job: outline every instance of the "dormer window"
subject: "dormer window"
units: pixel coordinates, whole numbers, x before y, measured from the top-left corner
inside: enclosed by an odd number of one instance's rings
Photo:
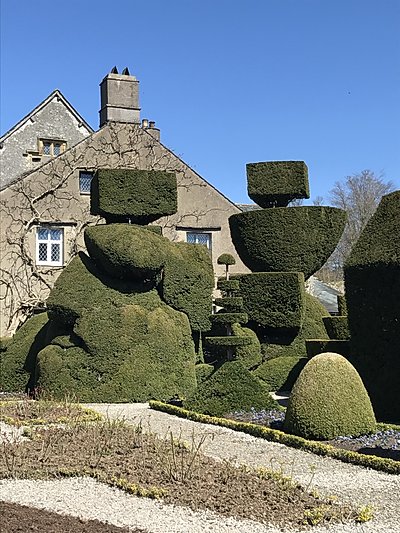
[[[46,156],[55,157],[63,153],[66,149],[66,141],[55,140],[43,139],[39,139],[39,154]]]

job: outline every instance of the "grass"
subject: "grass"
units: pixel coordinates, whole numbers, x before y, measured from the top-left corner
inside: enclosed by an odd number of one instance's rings
[[[350,508],[310,493],[281,472],[266,468],[254,470],[245,466],[237,467],[228,462],[218,462],[202,454],[206,437],[193,434],[189,442],[174,438],[171,432],[167,432],[162,440],[145,430],[141,424],[131,425],[124,422],[98,418],[93,413],[67,401],[62,403],[36,401],[14,402],[1,402],[1,416],[26,428],[27,439],[19,442],[4,436],[0,458],[0,478],[22,478],[47,479],[85,475],[121,489],[133,495],[161,499],[167,503],[188,506],[195,510],[208,509],[223,515],[250,519],[282,526],[292,526],[297,527],[321,523],[357,520],[358,514]],[[39,418],[40,424],[31,424]]]

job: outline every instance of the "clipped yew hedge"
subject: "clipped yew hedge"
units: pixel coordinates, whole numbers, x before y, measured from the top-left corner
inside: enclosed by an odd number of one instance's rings
[[[400,398],[399,394],[400,378],[400,260],[400,191],[396,191],[383,197],[375,213],[369,221],[352,251],[344,267],[345,283],[349,326],[351,338],[352,361],[360,373],[370,395],[378,419],[396,422],[400,422]]]
[[[238,292],[243,299],[243,309],[247,314],[249,320],[266,328],[293,329],[299,330],[304,320],[304,302],[305,296],[303,275],[299,272],[261,272],[248,274],[236,274],[232,276],[232,281],[239,281],[240,288]]]
[[[282,207],[251,211],[233,215],[229,219],[231,234],[235,247],[240,257],[247,267],[256,272],[303,272],[306,279],[321,268],[335,248],[342,234],[345,225],[346,215],[344,211],[334,207],[312,206],[301,206],[294,208],[288,208]]]
[[[237,323],[232,325],[232,334],[237,337],[251,339],[251,343],[243,346],[237,346],[235,350],[235,359],[239,360],[248,370],[259,365],[262,361],[262,357],[260,343],[255,332],[249,328],[244,327]]]
[[[272,205],[287,206],[290,201],[294,199],[309,198],[308,169],[304,161],[271,161],[269,162],[250,163],[246,165],[248,188],[248,195],[255,203],[262,207],[266,208]]]
[[[345,340],[349,339],[349,335],[348,321],[346,316],[332,316],[328,317],[324,317],[323,320],[325,328],[330,339]]]
[[[162,171],[130,169],[99,169],[94,175],[91,185],[91,213],[105,217],[108,222],[126,222],[129,218],[133,223],[146,224],[164,216],[174,214],[177,210],[177,186],[175,174]]]
[[[86,247],[91,258],[110,276],[120,278],[128,278],[132,277],[142,279],[154,278],[159,273],[166,263],[170,243],[165,238],[148,230],[152,226],[143,227],[127,224],[111,224],[105,225],[92,226],[85,229],[84,237]]]
[[[254,376],[262,380],[268,391],[290,391],[305,365],[308,361],[308,359],[304,357],[289,357],[278,357],[266,361],[259,366],[253,373]]]
[[[150,401],[150,408],[186,419],[201,423],[224,427],[249,434],[255,437],[262,438],[268,441],[280,443],[294,448],[310,452],[320,456],[330,457],[341,461],[345,463],[349,463],[395,475],[400,475],[400,462],[392,459],[388,459],[333,447],[333,446],[289,434],[282,431],[269,428],[265,426],[218,417],[211,416],[175,406],[157,401]],[[389,429],[389,426],[378,425],[381,430]]]
[[[376,428],[376,422],[370,399],[359,375],[354,367],[341,355],[334,353],[322,353],[309,360],[295,383],[289,400],[284,423],[284,431],[301,437],[322,440],[326,440],[341,436],[356,436],[374,432]]]
[[[208,331],[211,326],[209,318],[212,310],[212,293],[214,286],[214,276],[211,258],[205,246],[180,242],[170,244],[162,282],[158,288],[161,296],[165,302],[175,309],[184,312],[188,316],[192,330],[197,331]]]
[[[34,384],[31,378],[35,368],[37,355],[45,343],[46,334],[48,319],[47,313],[40,313],[31,317],[17,330],[12,339],[7,342],[6,350],[0,353],[0,390],[4,392],[26,392],[27,387],[32,389]]]
[[[276,402],[272,399],[266,390],[260,383],[243,365],[240,361],[227,361],[205,381],[200,383],[195,393],[184,401],[184,407],[188,409],[215,416],[221,416],[237,410],[263,409],[273,408],[277,406]]]

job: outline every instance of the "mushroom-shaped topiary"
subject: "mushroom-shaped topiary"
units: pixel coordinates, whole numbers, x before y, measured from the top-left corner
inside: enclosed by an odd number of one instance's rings
[[[355,436],[372,432],[376,429],[376,420],[368,394],[356,369],[342,356],[335,353],[323,353],[310,360],[303,369],[293,388],[289,402],[284,423],[284,431],[306,438],[317,439],[330,439],[340,435],[351,435]]]
[[[225,274],[227,281],[229,278],[229,266],[237,264],[235,259],[231,254],[225,253],[223,254],[222,254],[218,257],[217,262],[220,265],[225,265],[226,271],[225,269]]]

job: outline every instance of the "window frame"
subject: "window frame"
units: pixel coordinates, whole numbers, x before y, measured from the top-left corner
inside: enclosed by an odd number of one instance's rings
[[[190,244],[196,244],[201,245],[206,247],[210,254],[212,253],[212,233],[208,231],[191,230],[187,230],[186,233],[186,242]],[[201,235],[205,235],[208,236],[208,240],[207,244],[201,243],[202,242],[189,242],[188,239],[189,235],[193,235],[196,236],[196,241],[197,241],[197,236]]]
[[[82,174],[90,174],[92,179],[93,179],[94,175],[94,172],[92,171],[84,170],[80,170],[79,173],[79,191],[81,195],[90,195],[91,191],[91,189],[89,185],[89,190],[83,190],[81,187],[81,180]]]
[[[38,140],[38,152],[40,156],[47,157],[56,157],[60,155],[66,151],[67,144],[66,141],[61,140],[57,139],[52,139],[42,138]],[[44,153],[44,148],[45,144],[48,144],[50,149],[50,153]],[[55,146],[59,146],[59,153],[55,155]]]
[[[64,265],[64,228],[59,226],[41,225],[36,227],[35,237],[36,251],[36,266],[61,267]],[[51,251],[53,245],[58,245],[60,249],[59,252],[59,260],[54,262],[51,258]],[[47,256],[45,260],[40,260],[40,244],[44,243],[47,245]],[[50,236],[46,239],[40,238],[39,235],[40,230],[44,230],[44,229],[48,230]],[[60,239],[52,239],[50,233],[52,231],[60,231]]]

